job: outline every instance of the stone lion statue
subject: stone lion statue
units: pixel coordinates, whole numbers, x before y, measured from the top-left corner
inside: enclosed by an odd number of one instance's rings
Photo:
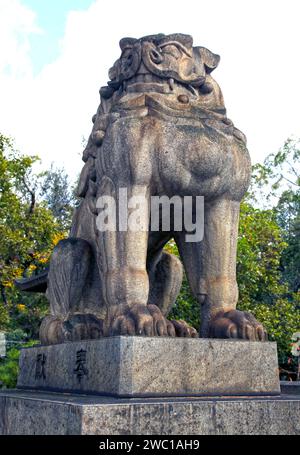
[[[110,70],[108,85],[100,89],[100,104],[93,118],[93,128],[83,155],[84,166],[79,180],[78,193],[82,200],[74,215],[70,237],[60,242],[54,249],[49,270],[47,295],[50,302],[51,314],[43,320],[40,331],[41,342],[47,344],[117,335],[169,336],[197,337],[196,331],[183,321],[169,321],[167,317],[180,290],[184,268],[191,290],[201,306],[201,337],[238,338],[263,341],[267,338],[264,328],[251,314],[237,310],[238,290],[236,279],[236,255],[240,201],[248,188],[251,165],[245,137],[227,117],[221,90],[211,74],[221,58],[204,47],[193,47],[192,36],[180,34],[165,35],[159,34],[136,39],[127,37],[120,41],[121,55]],[[140,196],[147,200],[154,196],[202,196],[204,200],[204,231],[202,241],[187,242],[185,230],[177,231],[171,223],[170,229],[145,229],[133,232],[127,229],[101,230],[97,228],[97,218],[103,209],[98,203],[99,197],[110,196],[118,203],[121,191],[126,187],[127,197]],[[181,260],[163,249],[172,237],[177,244]],[[148,226],[152,215],[151,210],[144,210],[141,222]]]

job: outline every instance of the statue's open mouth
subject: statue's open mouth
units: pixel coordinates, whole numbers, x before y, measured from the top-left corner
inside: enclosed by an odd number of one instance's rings
[[[171,78],[167,79],[163,79],[160,77],[150,73],[138,73],[127,81],[123,81],[122,88],[124,92],[148,92],[171,93],[174,91],[174,87],[178,83]]]

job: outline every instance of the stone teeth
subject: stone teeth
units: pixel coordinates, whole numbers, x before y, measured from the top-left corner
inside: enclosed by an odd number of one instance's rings
[[[174,79],[172,78],[171,77],[168,81],[170,89],[171,90],[173,91],[174,89]]]

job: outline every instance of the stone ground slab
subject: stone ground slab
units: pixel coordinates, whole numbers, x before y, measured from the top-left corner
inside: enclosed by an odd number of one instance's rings
[[[300,396],[284,395],[277,397],[226,397],[146,398],[121,398],[22,391],[0,391],[0,435],[88,435],[237,435],[241,434],[258,435],[300,435]]]
[[[232,340],[144,337],[129,337],[120,336],[89,341],[73,342],[56,345],[26,348],[21,351],[20,362],[20,373],[17,388],[85,393],[126,397],[152,396],[233,395],[279,395],[280,391],[276,343]]]
[[[284,393],[292,395],[300,395],[300,381],[282,381],[280,382],[281,392]]]

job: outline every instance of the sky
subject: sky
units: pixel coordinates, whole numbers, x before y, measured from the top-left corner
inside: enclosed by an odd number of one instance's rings
[[[289,136],[300,137],[300,62],[299,53],[300,41],[299,30],[300,0],[204,0],[174,1],[153,0],[149,2],[137,0],[0,0],[0,133],[14,137],[16,147],[26,154],[39,154],[45,169],[53,162],[57,166],[65,168],[72,178],[76,177],[82,166],[81,156],[83,138],[88,139],[92,126],[91,119],[99,104],[99,90],[108,80],[108,70],[119,56],[119,39],[125,36],[139,37],[156,33],[186,33],[193,36],[195,45],[205,46],[222,57],[219,66],[213,73],[223,92],[228,116],[247,136],[249,149],[253,163],[263,160],[265,156],[278,150]]]

